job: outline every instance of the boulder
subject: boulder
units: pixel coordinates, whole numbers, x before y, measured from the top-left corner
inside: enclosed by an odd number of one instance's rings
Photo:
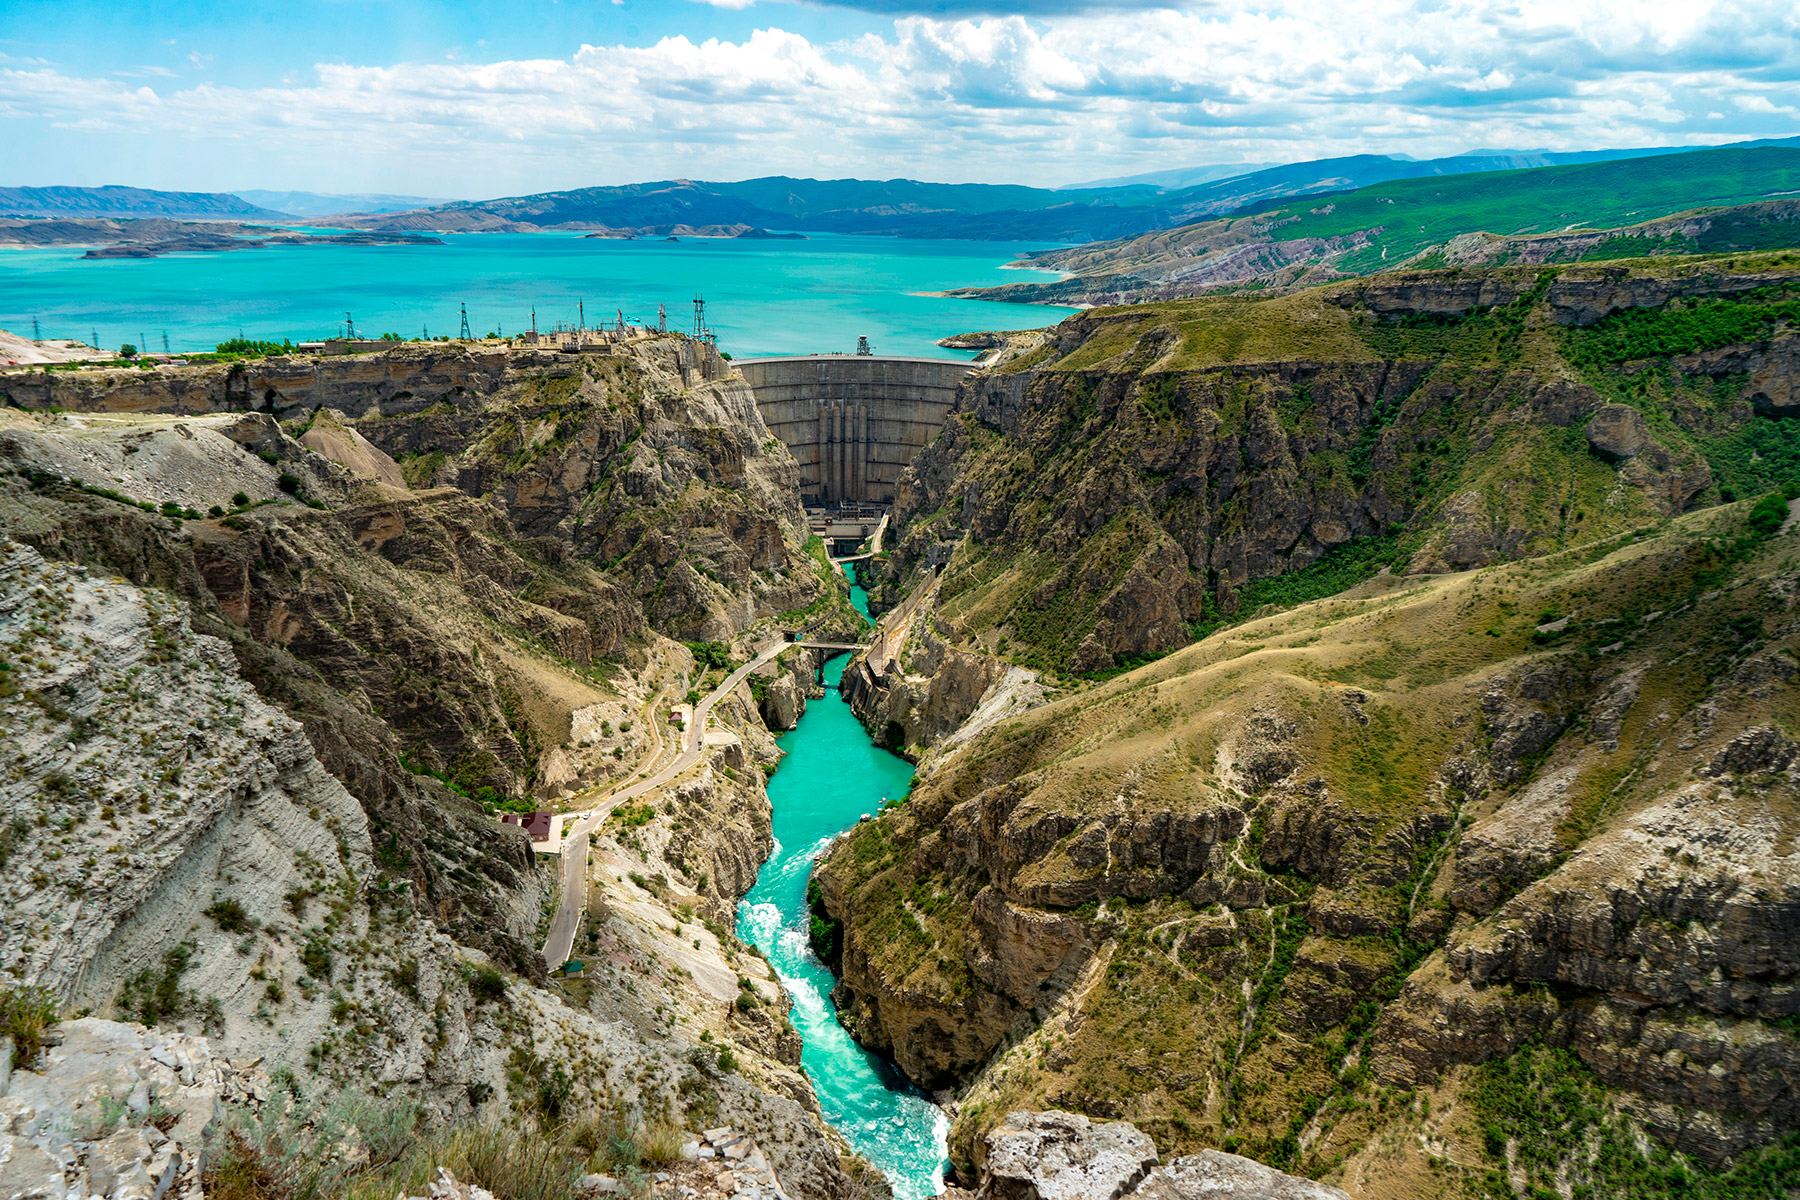
[[[785,731],[795,728],[802,706],[802,700],[791,676],[782,674],[770,681],[765,689],[759,706],[763,720],[770,730]]]
[[[1059,1111],[1013,1113],[987,1137],[987,1156],[977,1200],[1221,1200],[1350,1200],[1344,1192],[1234,1154],[1209,1149],[1159,1167],[1154,1141],[1128,1122],[1094,1124],[1086,1116]],[[971,1195],[960,1189],[946,1188],[947,1200]]]
[[[1587,435],[1591,448],[1609,462],[1618,463],[1634,458],[1653,442],[1642,415],[1635,409],[1625,404],[1608,404],[1600,408],[1589,423]]]
[[[1800,336],[1790,334],[1776,338],[1770,345],[1767,354],[1750,381],[1749,396],[1758,413],[1773,417],[1800,417]]]
[[[0,1134],[0,1194],[12,1200],[63,1200],[66,1190],[62,1167],[49,1153],[25,1139],[8,1134]]]
[[[1300,1177],[1290,1175],[1250,1159],[1216,1150],[1210,1150],[1176,1159],[1165,1167],[1157,1167],[1133,1194],[1143,1200],[1303,1200],[1350,1200],[1344,1191]]]
[[[1059,1111],[1011,1113],[1003,1125],[989,1134],[981,1200],[1115,1200],[1130,1193],[1157,1163],[1157,1151],[1152,1139],[1127,1122],[1096,1124],[1083,1115]]]

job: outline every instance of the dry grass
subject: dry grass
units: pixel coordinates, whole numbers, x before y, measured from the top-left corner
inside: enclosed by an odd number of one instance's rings
[[[447,1168],[460,1180],[481,1185],[501,1200],[567,1200],[581,1174],[600,1170],[620,1177],[632,1190],[641,1190],[646,1172],[677,1160],[683,1131],[666,1121],[647,1122],[618,1111],[593,1112],[573,1122],[542,1129],[490,1121],[470,1121],[446,1127],[427,1127],[418,1108],[348,1094],[317,1100],[298,1100],[279,1090],[258,1116],[240,1115],[214,1137],[206,1161],[205,1188],[214,1200],[387,1200],[397,1196],[425,1196],[439,1166]]]

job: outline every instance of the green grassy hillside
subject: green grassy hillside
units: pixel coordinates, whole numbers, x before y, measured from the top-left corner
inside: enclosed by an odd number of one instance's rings
[[[1285,289],[1410,265],[1453,265],[1458,262],[1557,261],[1800,246],[1800,227],[1791,198],[1800,192],[1800,148],[1766,146],[1514,171],[1396,180],[1338,194],[1272,203],[1255,212],[1034,256],[1036,264],[1074,274],[1055,283],[966,290],[956,294],[1026,302],[1103,303],[1185,297],[1223,291]],[[1721,208],[1733,210],[1671,227],[1639,228],[1677,213],[1704,215]],[[1543,243],[1544,237],[1596,230],[1618,231],[1614,237],[1575,239],[1578,244]]]
[[[1261,221],[1281,221],[1280,239],[1333,238],[1361,230],[1376,230],[1365,249],[1346,257],[1338,267],[1352,274],[1379,268],[1465,233],[1481,231],[1503,234],[1539,233],[1576,228],[1609,228],[1698,207],[1738,205],[1800,191],[1800,149],[1765,147],[1433,179],[1400,180],[1300,206],[1271,207],[1258,216]]]

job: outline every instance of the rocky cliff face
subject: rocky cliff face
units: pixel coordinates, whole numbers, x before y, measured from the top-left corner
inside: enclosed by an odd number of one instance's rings
[[[1556,1178],[1626,1195],[1634,1163],[1668,1163],[1672,1147],[1696,1172],[1781,1170],[1795,1123],[1789,1082],[1800,1063],[1792,1022],[1800,875],[1792,861],[1796,748],[1784,729],[1798,706],[1793,535],[1746,526],[1744,504],[1698,511],[1598,545],[1471,572],[1381,579],[1214,635],[1153,664],[998,723],[945,757],[905,804],[848,833],[819,866],[823,902],[843,926],[843,1008],[855,1033],[929,1087],[959,1086],[953,1153],[965,1165],[1004,1112],[1049,1106],[1133,1122],[1182,1149],[1223,1145],[1373,1197],[1444,1187],[1439,1170],[1480,1193],[1490,1165],[1528,1187]]]
[[[861,655],[844,670],[841,694],[880,745],[913,756],[957,731],[1008,674],[1009,666],[1004,660],[950,648],[939,633],[926,627],[927,621],[921,619],[898,656],[874,669],[867,655]]]
[[[1455,571],[1596,541],[1642,522],[1771,485],[1770,465],[1748,445],[1788,440],[1774,424],[1792,388],[1780,306],[1797,285],[1791,270],[1748,261],[1736,267],[1463,271],[1387,276],[1288,297],[1088,311],[1063,323],[1051,347],[966,383],[941,438],[919,456],[901,481],[890,589],[927,559],[956,549],[941,583],[941,609],[953,648],[1002,654],[1027,667],[1100,674],[1179,646],[1225,617],[1341,586],[1379,570]]]
[[[377,354],[261,360],[237,364],[7,378],[5,396],[20,408],[106,414],[120,427],[130,414],[221,414],[253,410],[287,422],[362,476],[392,483],[390,457],[414,487],[449,486],[493,502],[521,537],[557,543],[556,555],[592,561],[632,595],[656,630],[681,639],[731,638],[762,618],[809,605],[826,585],[808,557],[797,552],[804,539],[794,460],[762,424],[749,391],[734,375],[708,383],[693,366],[692,344],[671,335],[618,344],[604,353],[569,355],[534,349],[401,346]],[[239,483],[215,471],[195,478],[206,505],[225,502]],[[154,471],[161,487],[170,485],[167,471]]]
[[[551,882],[519,832],[499,826],[477,801],[556,797],[633,774],[668,748],[665,706],[704,676],[687,649],[658,635],[630,577],[579,553],[561,531],[523,534],[502,489],[401,491],[382,479],[382,450],[330,413],[284,430],[265,413],[196,415],[14,415],[0,439],[0,526],[18,563],[0,682],[9,743],[27,747],[7,785],[4,952],[20,984],[47,989],[53,1003],[209,1035],[232,1056],[265,1056],[309,1088],[402,1089],[438,1121],[550,1122],[608,1112],[675,1129],[724,1118],[758,1137],[791,1194],[842,1198],[866,1192],[802,1076],[779,982],[729,934],[732,907],[768,852],[769,817],[761,767],[776,753],[748,691],[717,711],[736,739],[654,804],[627,814],[595,864],[595,903],[584,922],[599,960],[586,979],[551,983],[536,949]],[[755,432],[704,424],[743,416],[722,393],[692,401],[652,390],[670,381],[615,363],[634,403],[652,405],[654,487],[619,494],[673,507],[670,573],[690,567],[729,622],[826,587],[823,568],[789,542],[779,473]],[[763,556],[737,593],[701,573],[740,552],[727,527]],[[582,422],[626,403],[597,384]],[[738,1007],[740,975],[758,981],[763,1004]],[[699,477],[740,452],[756,460],[733,474]],[[605,510],[610,521],[632,519],[634,499]],[[720,1068],[719,1046],[734,1048],[737,1067]]]

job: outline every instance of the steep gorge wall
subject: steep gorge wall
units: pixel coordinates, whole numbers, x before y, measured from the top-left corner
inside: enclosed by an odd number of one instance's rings
[[[726,936],[664,944],[695,907],[723,927],[769,849],[769,811],[758,764],[774,754],[750,701],[721,705],[721,719],[756,747],[723,747],[633,834],[651,855],[637,871],[665,890],[587,919],[604,943],[607,976],[580,993],[546,989],[536,932],[547,883],[523,839],[451,789],[519,796],[541,787],[554,760],[561,786],[606,778],[612,748],[646,748],[641,711],[656,689],[686,688],[687,650],[655,637],[635,596],[555,536],[523,537],[500,500],[445,487],[410,494],[350,477],[286,437],[261,415],[257,448],[303,479],[310,508],[269,481],[267,502],[219,519],[168,517],[100,492],[120,489],[113,465],[157,456],[142,482],[183,510],[216,502],[213,450],[261,481],[262,460],[218,431],[239,418],[160,419],[96,432],[47,415],[0,447],[0,529],[52,557],[132,580],[115,586],[213,636],[152,624],[144,647],[94,647],[78,659],[110,700],[93,714],[38,673],[76,665],[81,631],[107,630],[79,615],[29,655],[6,653],[4,712],[44,724],[10,731],[48,751],[13,769],[8,821],[31,822],[30,794],[64,796],[68,822],[8,841],[7,886],[21,921],[4,924],[5,947],[66,1001],[220,1036],[232,1052],[288,1065],[310,1086],[371,1090],[397,1083],[445,1120],[477,1119],[494,1102],[518,1116],[536,1112],[555,1065],[572,1078],[569,1106],[732,1122],[759,1132],[790,1191],[820,1199],[861,1193],[793,1060],[792,1034],[768,1010],[734,1019],[739,973],[765,977]],[[762,439],[751,408],[714,396],[716,426],[694,423],[684,401],[655,395],[648,460],[657,466],[649,501],[688,504],[716,486],[719,512],[793,500],[746,469],[698,478]],[[123,694],[158,711],[122,741],[110,722]],[[517,974],[500,1003],[469,984],[488,963]],[[740,549],[710,526],[697,533],[670,525],[722,560]],[[271,747],[237,741],[269,720],[285,733]],[[737,1046],[740,1074],[711,1066],[718,1044]],[[68,912],[75,935],[52,941],[39,926]],[[791,593],[805,601],[824,584],[807,566]],[[82,764],[65,771],[55,759],[70,742]],[[31,967],[31,955],[60,954],[53,970]],[[79,569],[50,563],[50,576],[85,579]],[[130,784],[149,787],[147,812]],[[723,428],[747,412],[750,430]]]
[[[954,1146],[963,1155],[1001,1113],[1052,1106],[1155,1124],[1185,1146],[1231,1139],[1278,1166],[1337,1169],[1417,1114],[1381,1117],[1380,1086],[1440,1088],[1439,1100],[1475,1105],[1463,1067],[1532,1054],[1533,1043],[1565,1047],[1646,1130],[1710,1164],[1789,1136],[1800,1044],[1791,1033],[1800,878],[1791,857],[1797,750],[1776,728],[1798,704],[1791,532],[1721,575],[1714,547],[1741,531],[1743,506],[1682,517],[1665,535],[1586,562],[1578,555],[1426,580],[1385,580],[1210,638],[1159,663],[996,725],[944,760],[904,805],[851,832],[819,866],[823,905],[844,924],[841,1006],[856,1035],[928,1086],[962,1085]],[[1535,636],[1546,607],[1577,615],[1552,635]]]
[[[1606,314],[1710,296],[1762,295],[1794,286],[1793,272],[1718,271],[1663,279],[1618,268],[1540,283],[1532,272],[1445,272],[1375,279],[1279,300],[1202,302],[1191,310],[1122,308],[1080,314],[1058,328],[1048,364],[981,374],[965,383],[942,436],[918,456],[899,483],[889,589],[923,561],[961,544],[942,581],[943,613],[954,629],[992,652],[1003,637],[1023,665],[1092,674],[1187,643],[1193,627],[1233,615],[1248,584],[1307,567],[1334,552],[1379,546],[1395,570],[1451,571],[1543,552],[1691,509],[1722,495],[1713,468],[1755,422],[1788,413],[1794,378],[1791,336],[1655,361],[1576,366],[1565,356],[1592,352],[1559,329],[1592,324]]]

